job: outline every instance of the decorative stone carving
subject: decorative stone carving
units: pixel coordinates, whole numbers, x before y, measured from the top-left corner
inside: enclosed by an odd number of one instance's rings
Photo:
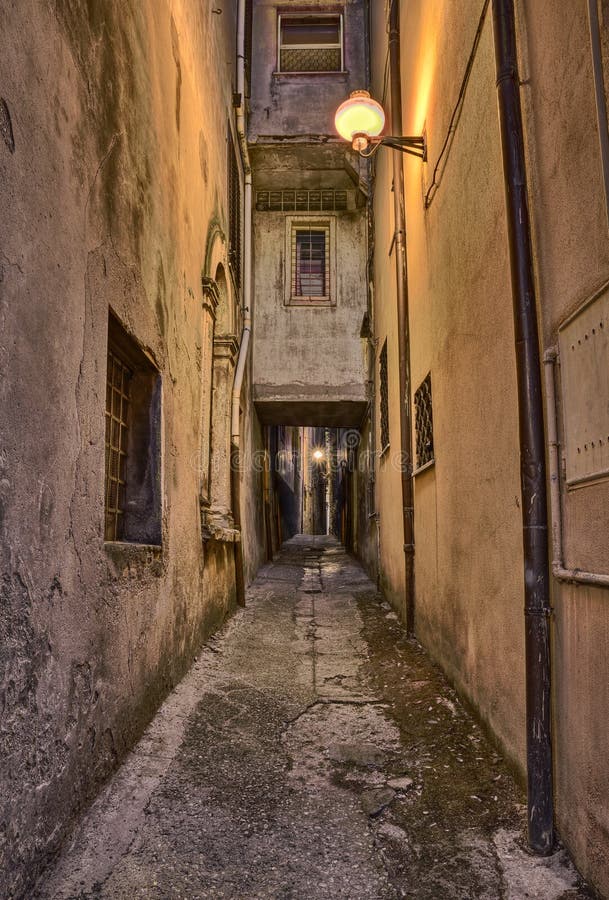
[[[201,280],[202,285],[203,299],[202,303],[203,307],[211,316],[215,321],[216,313],[220,300],[220,293],[216,280],[206,275],[202,275]]]

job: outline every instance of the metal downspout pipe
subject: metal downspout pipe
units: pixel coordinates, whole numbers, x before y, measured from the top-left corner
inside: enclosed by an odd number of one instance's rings
[[[235,528],[241,532],[240,487],[241,457],[240,450],[240,400],[249,350],[252,322],[251,310],[252,226],[252,176],[247,144],[245,116],[245,0],[239,0],[237,22],[237,92],[239,100],[236,117],[237,132],[244,174],[244,254],[243,277],[243,324],[238,357],[233,384],[231,408],[231,453],[230,457],[232,509]],[[238,539],[235,543],[235,572],[237,600],[241,606],[245,601],[245,580],[242,541]]]
[[[520,440],[525,597],[526,732],[527,744],[528,819],[529,845],[533,852],[546,855],[552,852],[554,845],[550,683],[548,522],[542,384],[530,224],[528,205],[523,131],[516,43],[514,0],[492,0],[499,108],[514,316]]]
[[[609,219],[609,132],[607,106],[604,83],[600,27],[598,11],[598,0],[588,0],[588,13],[592,58],[596,107],[604,188],[606,212]]]
[[[412,453],[412,421],[410,395],[410,346],[408,300],[407,265],[405,236],[406,232],[403,169],[403,156],[399,150],[393,150],[393,178],[396,272],[399,366],[401,462],[401,478],[405,564],[406,626],[409,634],[414,634],[414,503]],[[400,23],[399,0],[392,0],[390,7],[389,32],[389,60],[392,134],[402,135],[402,107],[400,53]]]

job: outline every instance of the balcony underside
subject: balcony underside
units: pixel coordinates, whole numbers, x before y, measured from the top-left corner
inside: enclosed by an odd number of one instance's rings
[[[262,425],[324,426],[331,427],[358,427],[363,419],[367,406],[366,400],[256,400],[255,405]]]

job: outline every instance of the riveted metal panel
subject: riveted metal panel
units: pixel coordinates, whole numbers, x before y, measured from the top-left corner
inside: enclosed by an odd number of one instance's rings
[[[559,343],[566,459],[566,479],[569,486],[609,476],[609,285],[599,292],[564,323],[559,330]]]

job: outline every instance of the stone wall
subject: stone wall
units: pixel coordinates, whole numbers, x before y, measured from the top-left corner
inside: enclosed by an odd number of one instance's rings
[[[2,573],[0,613],[0,731],[1,737],[0,894],[15,897],[27,892],[43,863],[56,851],[78,813],[139,735],[164,695],[181,678],[205,636],[221,622],[235,603],[233,544],[212,540],[203,545],[200,521],[202,410],[209,404],[211,385],[207,369],[209,318],[201,288],[211,235],[220,234],[218,257],[228,272],[226,141],[232,102],[236,3],[194,4],[177,0],[148,0],[142,3],[26,0],[0,8],[0,180],[3,212],[0,221],[0,555]],[[104,543],[104,472],[106,351],[110,308],[141,347],[161,376],[161,547]],[[258,515],[246,513],[248,576],[257,568]],[[259,439],[255,418],[246,411],[247,443]],[[236,292],[231,287],[235,334],[240,328]],[[243,494],[256,489],[255,478],[245,473]]]

